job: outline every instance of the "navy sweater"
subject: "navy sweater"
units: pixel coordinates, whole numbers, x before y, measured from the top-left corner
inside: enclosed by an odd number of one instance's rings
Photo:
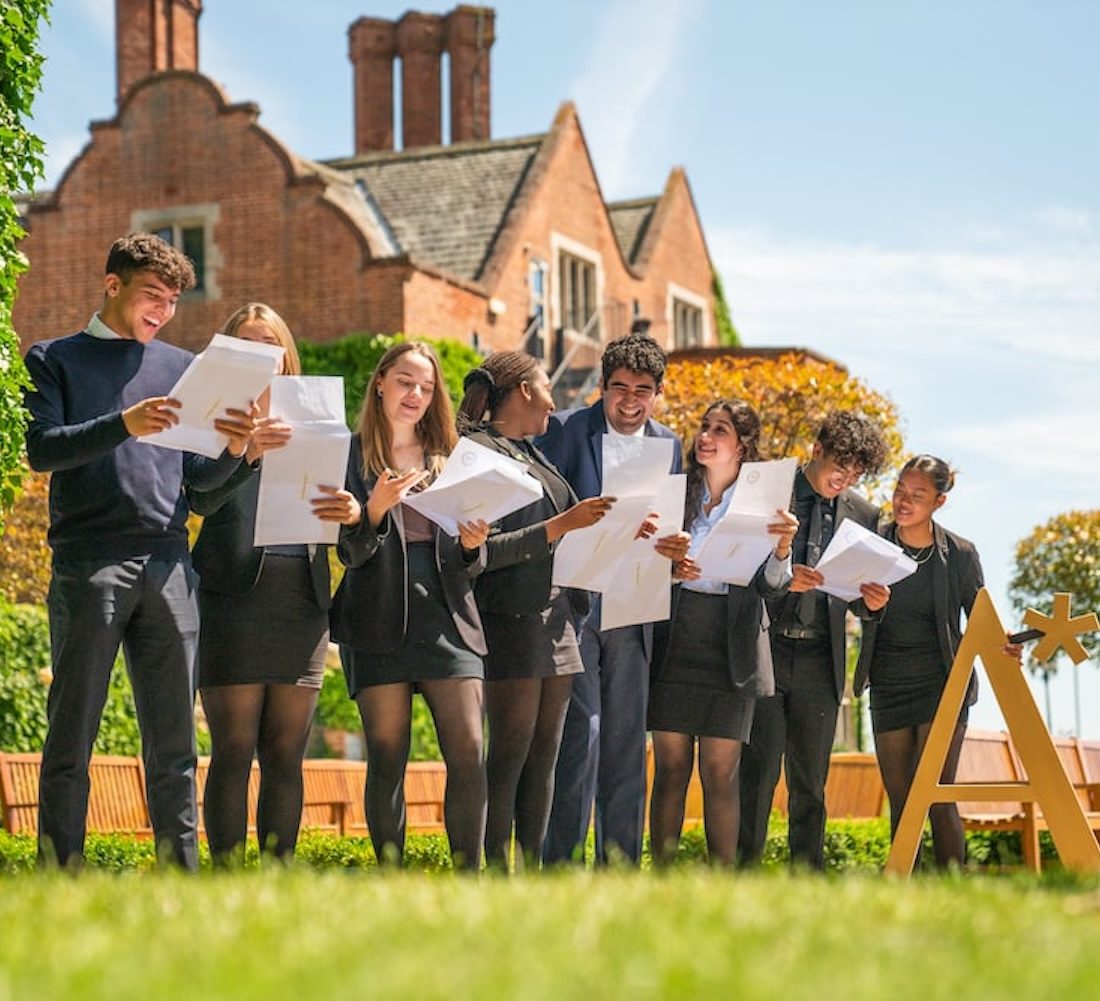
[[[189,352],[155,340],[145,345],[133,339],[105,340],[83,333],[34,344],[24,358],[34,386],[24,397],[32,418],[26,434],[28,458],[33,469],[51,472],[49,541],[56,560],[118,560],[141,556],[176,558],[186,555],[188,508],[183,489],[184,480],[199,490],[220,486],[241,462],[226,452],[216,460],[144,443],[127,433],[121,411],[146,398],[167,395],[193,358]]]

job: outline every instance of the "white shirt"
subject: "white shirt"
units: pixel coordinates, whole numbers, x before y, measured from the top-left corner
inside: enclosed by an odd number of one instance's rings
[[[114,331],[103,322],[98,311],[90,319],[86,328],[86,332],[91,336],[104,340],[123,339],[121,335]]]

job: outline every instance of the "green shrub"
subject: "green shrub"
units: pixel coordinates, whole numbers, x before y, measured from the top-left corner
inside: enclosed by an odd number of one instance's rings
[[[0,599],[0,750],[12,752],[41,752],[47,730],[46,707],[51,666],[48,619],[44,608],[33,605],[11,605]],[[129,679],[121,653],[113,668],[100,728],[94,746],[95,753],[118,755],[136,755],[140,753],[140,737]],[[209,753],[209,732],[201,728],[197,735],[200,753]]]
[[[338,375],[344,378],[346,412],[349,426],[355,428],[365,388],[381,356],[393,345],[407,339],[406,335],[374,335],[361,333],[322,343],[300,341],[298,347],[304,374],[317,375]],[[447,339],[435,340],[424,338],[433,348],[439,358],[450,398],[456,407],[462,395],[462,383],[466,374],[480,363],[481,355],[474,349],[457,341]]]

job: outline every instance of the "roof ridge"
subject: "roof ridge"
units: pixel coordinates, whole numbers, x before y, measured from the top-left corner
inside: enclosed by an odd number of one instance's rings
[[[546,134],[541,133],[503,139],[479,140],[441,145],[421,146],[400,150],[381,150],[316,161],[334,169],[342,169],[374,163],[399,161],[403,162],[447,157],[541,145]]]

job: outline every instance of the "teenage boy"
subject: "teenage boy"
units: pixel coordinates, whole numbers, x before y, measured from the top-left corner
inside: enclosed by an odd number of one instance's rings
[[[213,424],[229,437],[229,446],[217,461],[144,443],[138,439],[176,425],[178,402],[166,396],[193,357],[190,353],[154,339],[175,314],[178,298],[196,282],[190,260],[156,235],[135,233],[114,242],[107,257],[103,304],[81,333],[32,345],[25,359],[34,386],[25,396],[32,418],[25,438],[31,467],[51,473],[49,543],[54,554],[48,602],[53,676],[48,698],[48,730],[42,758],[39,801],[39,861],[77,866],[82,861],[89,784],[88,767],[118,649],[122,646],[132,683],[142,742],[150,816],[159,856],[192,870],[197,868],[193,668],[198,629],[195,580],[188,552],[184,482],[206,489],[222,484],[238,467],[251,435],[252,415],[230,409]]]
[[[792,544],[793,580],[789,594],[768,605],[776,695],[757,700],[750,741],[742,751],[739,850],[742,866],[758,863],[764,847],[774,792],[783,762],[789,794],[789,842],[791,862],[820,870],[823,866],[825,787],[839,710],[846,679],[845,620],[848,609],[863,618],[871,618],[888,602],[889,589],[877,583],[861,587],[862,598],[851,605],[815,589],[824,581],[814,567],[840,522],[849,518],[874,532],[880,511],[850,488],[866,474],[878,473],[886,458],[886,446],[880,429],[864,416],[837,410],[827,417],[818,433],[810,462],[796,474],[791,507],[800,524]]]
[[[637,864],[641,855],[646,779],[646,715],[653,625],[600,629],[598,597],[579,634],[584,673],[575,676],[555,776],[554,798],[543,858],[548,865],[581,858],[595,802],[596,864],[606,864],[615,852]],[[536,443],[564,475],[580,499],[601,495],[603,436],[654,436],[674,439],[671,474],[681,471],[681,445],[673,431],[651,419],[661,389],[666,362],[665,353],[649,335],[631,334],[609,343],[601,359],[601,399],[592,405],[552,415],[548,432]],[[672,536],[659,541],[671,545]]]

